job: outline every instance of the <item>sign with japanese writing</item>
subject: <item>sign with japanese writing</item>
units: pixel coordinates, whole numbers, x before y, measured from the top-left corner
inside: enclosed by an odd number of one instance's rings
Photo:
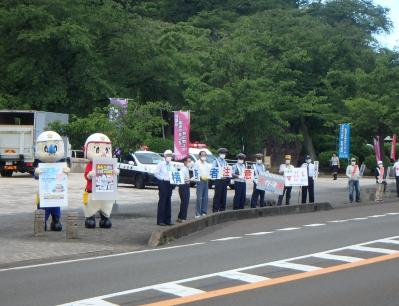
[[[180,185],[185,183],[184,180],[184,178],[182,174],[183,173],[176,169],[174,169],[170,171],[170,183],[173,185]]]
[[[319,161],[314,161],[314,180],[317,180],[319,173]]]
[[[66,163],[39,163],[40,174],[39,177],[39,192],[40,206],[41,208],[50,207],[68,207],[68,199],[67,194],[68,184],[67,176],[63,170],[65,166],[66,168]]]
[[[219,170],[219,167],[213,167],[210,169],[209,178],[213,180],[219,179],[221,178],[221,174]]]
[[[174,113],[174,146],[175,160],[179,160],[183,159],[189,155],[189,143],[190,121],[190,112],[185,112],[179,111]]]
[[[284,171],[285,186],[308,186],[308,181],[307,168],[301,168],[303,167],[298,168],[290,167],[286,167]]]
[[[109,98],[110,103],[109,116],[109,120],[112,121],[119,120],[122,115],[126,114],[128,106],[128,99],[114,98]]]
[[[339,158],[344,158],[349,159],[350,149],[350,125],[347,123],[345,123],[340,125],[339,136]]]
[[[284,177],[282,176],[269,173],[261,173],[258,178],[258,182],[256,188],[259,190],[263,190],[272,193],[280,195],[283,194],[285,183]]]
[[[222,167],[222,172],[221,176],[225,178],[231,178],[232,176],[232,167],[229,165],[225,166]]]
[[[95,158],[93,161],[93,171],[95,172],[95,176],[92,181],[93,183],[92,196],[93,200],[117,200],[117,177],[114,173],[117,168],[117,159],[113,158]]]
[[[252,181],[254,177],[254,170],[252,169],[244,169],[244,177],[246,180],[250,180]]]

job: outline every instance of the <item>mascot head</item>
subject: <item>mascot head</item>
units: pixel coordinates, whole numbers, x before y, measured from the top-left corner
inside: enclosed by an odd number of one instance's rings
[[[85,158],[86,158],[92,161],[94,157],[112,157],[112,147],[110,139],[105,135],[100,133],[96,133],[91,135],[87,138],[84,148]]]
[[[64,151],[64,143],[60,135],[53,131],[45,131],[38,136],[36,143],[36,147],[35,154],[36,158],[43,162],[48,163],[52,163],[56,162],[64,157],[65,152]]]

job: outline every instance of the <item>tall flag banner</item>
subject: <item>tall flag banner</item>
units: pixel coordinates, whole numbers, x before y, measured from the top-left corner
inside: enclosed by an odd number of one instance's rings
[[[396,160],[396,148],[397,140],[397,136],[395,133],[392,138],[391,150],[390,157],[392,160]]]
[[[127,112],[128,104],[128,99],[114,98],[109,98],[110,103],[109,118],[110,121],[118,120],[121,116]]]
[[[190,123],[190,112],[188,111],[182,112],[184,111],[178,111],[174,113],[174,146],[175,160],[180,160],[186,158],[189,154],[189,145]]]
[[[379,161],[381,161],[381,157],[380,142],[380,138],[381,137],[377,136],[373,138],[374,145],[373,146],[375,154],[376,159],[377,163]]]
[[[339,158],[342,158],[349,159],[350,149],[350,127],[349,123],[345,123],[340,125],[339,136]]]

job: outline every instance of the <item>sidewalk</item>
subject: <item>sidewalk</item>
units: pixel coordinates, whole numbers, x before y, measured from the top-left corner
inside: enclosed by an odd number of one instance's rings
[[[69,189],[70,195],[70,207],[63,212],[63,220],[64,230],[60,232],[47,232],[41,237],[33,237],[33,224],[34,212],[33,199],[38,182],[28,177],[20,177],[1,179],[0,191],[3,195],[0,211],[0,268],[44,261],[49,259],[58,260],[81,257],[88,257],[107,254],[131,251],[148,248],[147,242],[153,230],[157,228],[156,224],[156,213],[158,192],[156,188],[140,190],[125,186],[119,188],[120,194],[120,199],[114,209],[112,217],[113,226],[110,230],[97,228],[93,230],[86,229],[83,225],[84,219],[80,204],[82,180],[79,175],[71,175]],[[316,202],[330,202],[335,208],[348,206],[347,191],[347,179],[341,178],[337,181],[333,181],[329,178],[320,178],[316,185]],[[78,239],[68,240],[65,237],[66,216],[68,211],[79,211],[81,223]],[[177,189],[174,190],[172,200],[173,220],[176,219],[180,203],[178,197]],[[192,187],[189,211],[189,218],[194,217],[195,199],[195,189]],[[361,183],[361,190],[369,189],[374,187],[375,180],[364,178]],[[294,188],[290,204],[297,204],[299,197],[298,188]],[[231,209],[234,190],[228,190],[228,209]],[[211,212],[213,190],[209,191],[209,212]],[[252,186],[248,186],[247,193],[248,200],[252,192]],[[362,203],[368,202],[368,196]]]

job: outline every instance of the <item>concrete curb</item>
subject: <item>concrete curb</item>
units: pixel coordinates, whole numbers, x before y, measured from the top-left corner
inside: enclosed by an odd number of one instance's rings
[[[148,245],[153,247],[165,244],[171,241],[198,231],[211,226],[230,221],[277,215],[303,213],[307,213],[322,210],[328,210],[333,209],[330,203],[325,202],[323,203],[308,204],[300,205],[278,206],[258,208],[251,208],[247,209],[226,211],[212,214],[198,219],[194,219],[171,227],[165,227],[159,228],[153,231],[148,242]]]

